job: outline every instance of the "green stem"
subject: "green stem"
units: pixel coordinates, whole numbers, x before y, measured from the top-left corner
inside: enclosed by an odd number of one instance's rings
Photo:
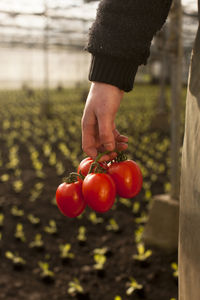
[[[99,165],[99,163],[95,160],[90,166],[88,173],[89,174],[93,172],[93,169],[94,167]]]
[[[69,183],[73,183],[77,181],[77,177],[78,177],[82,180],[84,180],[85,177],[81,174],[75,172],[71,172],[67,178],[66,176],[63,180],[65,181],[63,182]]]
[[[101,158],[102,157],[107,154],[114,152],[118,152],[114,150],[112,151],[108,151],[102,152],[98,154],[95,160],[95,162],[98,162]]]

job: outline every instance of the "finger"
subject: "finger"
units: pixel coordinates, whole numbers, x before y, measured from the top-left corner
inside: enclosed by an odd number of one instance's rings
[[[128,148],[128,144],[126,143],[116,143],[116,149],[119,151],[123,151],[127,149]]]
[[[91,124],[83,124],[82,127],[82,148],[85,153],[93,159],[95,159],[97,155],[96,142],[96,134],[95,125]]]
[[[123,135],[120,135],[116,137],[116,141],[121,142],[126,142],[124,143],[128,142],[128,137],[127,137]]]
[[[121,135],[117,129],[115,127],[114,132],[114,136],[116,141],[121,142],[128,142],[128,137],[124,135]]]
[[[98,122],[99,134],[100,144],[106,149],[104,150],[110,151],[114,150],[115,146],[115,140],[113,132],[113,123],[109,116],[106,116],[99,118]]]
[[[110,153],[112,154],[107,154],[102,156],[99,160],[99,162],[109,161],[114,159],[117,155],[117,153],[115,152]]]

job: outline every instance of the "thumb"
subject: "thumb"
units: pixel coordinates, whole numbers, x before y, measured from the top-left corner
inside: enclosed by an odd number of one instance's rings
[[[100,143],[107,151],[111,151],[115,149],[115,140],[113,132],[113,124],[112,120],[108,117],[104,116],[105,117],[101,117],[98,121],[99,136],[100,142]]]

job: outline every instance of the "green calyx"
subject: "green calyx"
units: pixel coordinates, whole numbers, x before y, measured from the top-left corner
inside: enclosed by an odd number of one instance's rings
[[[63,181],[69,184],[72,183],[76,182],[78,181],[78,177],[82,180],[84,180],[85,177],[80,173],[80,174],[75,172],[71,172],[68,177],[63,178]]]
[[[107,162],[107,163],[111,162],[121,162],[127,160],[127,158],[123,151],[119,152],[119,151],[114,150],[112,151],[107,151],[99,153],[96,158],[94,162],[91,165],[88,174],[93,173],[106,173],[107,171],[107,169],[103,166],[103,162],[99,162],[100,159],[105,155],[110,153],[115,152],[117,153],[117,157],[112,160],[108,161]],[[84,180],[85,176],[83,174],[74,172],[71,172],[68,177],[63,178],[63,181],[69,184],[72,183],[77,182],[79,177],[82,180]]]
[[[117,150],[117,157],[113,160],[116,162],[121,162],[127,160],[127,157],[123,151],[119,152]]]

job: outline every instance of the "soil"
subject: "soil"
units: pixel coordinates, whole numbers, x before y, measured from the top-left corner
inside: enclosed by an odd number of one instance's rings
[[[56,188],[61,182],[62,176],[57,176],[52,168],[48,166],[47,161],[43,157],[44,169],[48,177],[43,180],[44,188],[39,198],[34,202],[29,201],[31,186],[38,181],[31,166],[28,150],[20,145],[20,155],[24,156],[21,165],[23,172],[22,177],[26,188],[19,194],[15,193],[11,187],[11,182],[0,183],[0,208],[5,217],[4,225],[2,228],[0,278],[0,299],[5,300],[60,300],[69,299],[114,300],[116,295],[120,295],[122,299],[169,300],[177,297],[178,288],[176,279],[173,275],[173,271],[170,264],[177,261],[177,253],[167,255],[160,250],[152,247],[152,254],[145,263],[140,263],[131,257],[138,252],[134,238],[134,231],[140,226],[134,221],[143,211],[147,211],[147,203],[143,199],[144,190],[131,201],[138,201],[142,204],[139,213],[134,215],[130,208],[118,201],[112,210],[106,213],[96,215],[103,218],[104,222],[96,225],[92,224],[88,217],[91,211],[88,207],[81,218],[71,219],[63,216],[52,202]],[[97,272],[94,268],[93,249],[108,247],[107,261],[103,272]],[[12,261],[5,257],[6,250],[16,253],[27,261],[23,268],[14,268]],[[63,262],[60,256],[59,244],[71,243],[71,252],[75,254],[75,258]],[[41,271],[38,264],[39,260],[48,262],[50,270],[54,272],[54,280],[41,279]],[[78,279],[85,293],[72,296],[68,294],[68,285],[74,278]],[[126,295],[127,284],[131,276],[143,285],[143,289],[134,291],[130,296]],[[29,247],[29,243],[34,240],[36,233],[41,233],[44,243],[44,250],[38,250]],[[22,223],[26,239],[25,243],[18,240],[14,237],[17,223]],[[43,227],[48,225],[51,219],[55,220],[58,228],[57,234],[52,235],[45,232]],[[106,227],[110,218],[114,218],[120,227],[119,232],[107,231]],[[79,226],[85,226],[87,240],[82,244],[77,238]],[[41,223],[36,226],[30,223],[26,216],[30,213],[40,218]],[[164,181],[163,177],[152,188],[154,193],[162,193]],[[24,215],[20,217],[12,216],[11,211],[13,204],[24,211]],[[70,164],[68,170],[73,169]]]

